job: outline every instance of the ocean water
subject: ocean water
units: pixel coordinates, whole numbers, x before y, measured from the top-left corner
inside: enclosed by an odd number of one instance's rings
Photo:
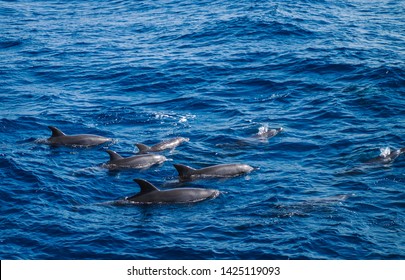
[[[384,1],[357,0],[189,1],[158,0],[154,1],[90,1],[23,0],[0,2],[0,258],[5,259],[405,259],[405,155],[383,162],[373,160],[405,146],[405,2],[400,0]],[[214,188],[221,192],[217,198],[197,203],[117,206],[110,203],[139,192],[133,178],[146,179],[162,189],[184,187]],[[100,166],[109,159],[106,149],[112,149],[127,157],[136,153],[135,143],[154,144],[176,136],[189,137],[190,141],[170,151],[161,152],[170,160],[145,170],[108,171]],[[179,184],[174,162],[201,168],[209,165],[235,162],[252,165],[256,170],[246,175],[228,179],[200,180]],[[113,143],[92,148],[52,147],[45,143],[50,134],[49,125],[55,126],[68,134],[96,134],[113,138]],[[284,131],[269,139],[256,138],[259,132],[282,127]]]

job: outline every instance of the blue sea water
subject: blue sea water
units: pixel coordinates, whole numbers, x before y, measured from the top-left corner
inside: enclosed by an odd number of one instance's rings
[[[0,2],[0,259],[405,259],[405,154],[386,164],[366,164],[371,158],[405,146],[405,1],[369,0],[175,1],[171,0],[143,1],[92,1],[23,0]],[[133,178],[147,179],[161,189],[172,187],[198,187],[218,189],[221,193],[217,198],[193,204],[115,206],[109,203],[139,192]],[[108,161],[107,147],[127,157],[137,152],[134,142],[153,144],[176,136],[188,137],[191,141],[163,154],[171,160],[146,170],[109,171],[99,166]],[[179,185],[173,162],[198,167],[234,162],[250,164],[257,169],[247,175],[224,180],[200,180]],[[114,138],[113,144],[92,148],[51,147],[43,142],[50,136],[49,125],[56,126],[68,134],[90,133]],[[283,132],[270,139],[254,139],[259,131],[283,126]]]

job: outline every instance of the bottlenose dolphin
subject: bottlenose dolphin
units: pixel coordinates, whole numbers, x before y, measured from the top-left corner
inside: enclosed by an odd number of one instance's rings
[[[139,153],[158,152],[161,151],[168,149],[173,149],[181,144],[181,143],[190,141],[189,140],[189,138],[179,137],[178,137],[164,141],[152,146],[148,146],[144,144],[140,143],[135,144],[139,150]]]
[[[205,168],[199,169],[195,169],[191,167],[184,165],[178,164],[174,164],[174,166],[177,170],[179,174],[180,181],[193,180],[199,178],[225,178],[234,177],[242,174],[251,172],[254,168],[248,165],[244,164],[223,164],[211,166]]]
[[[385,167],[389,166],[389,164],[393,163],[400,155],[405,153],[405,148],[403,148],[392,150],[388,147],[385,147],[380,149],[380,155],[364,162],[361,165],[353,167],[344,172],[338,173],[339,176],[344,175],[354,175],[363,173],[371,169],[378,168],[382,166]]]
[[[125,158],[116,153],[117,152],[110,150],[105,151],[110,155],[110,161],[104,166],[110,169],[129,168],[137,168],[141,169],[150,167],[153,165],[162,163],[168,159],[161,155],[149,154],[141,155],[137,155]]]
[[[269,139],[277,135],[284,130],[282,127],[271,129],[266,125],[264,125],[259,128],[257,133],[250,136],[249,137],[232,139],[231,141],[227,143],[228,142],[217,144],[216,145],[217,147],[221,147],[231,149],[239,148],[244,147],[255,146],[259,143],[266,143],[268,139]]]
[[[214,189],[192,188],[180,188],[164,190],[160,190],[148,181],[140,179],[133,179],[141,188],[140,192],[132,196],[124,198],[126,202],[127,201],[137,203],[143,203],[147,204],[158,203],[189,203],[201,201],[206,199],[215,198],[219,195],[219,191]]]
[[[48,142],[52,145],[78,146],[87,147],[99,145],[107,142],[112,141],[112,139],[96,135],[88,134],[71,135],[67,135],[57,128],[53,126],[47,126],[52,132],[52,137],[48,138]]]
[[[392,162],[399,156],[404,153],[405,153],[405,148],[402,148],[395,150],[392,151],[391,149],[387,147],[388,148],[381,149],[381,152],[379,156],[367,161],[366,164],[387,164]]]

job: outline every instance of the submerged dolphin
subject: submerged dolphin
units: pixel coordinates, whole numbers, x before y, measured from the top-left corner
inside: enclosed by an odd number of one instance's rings
[[[388,166],[395,161],[395,159],[399,157],[400,155],[405,153],[405,148],[395,149],[397,150],[392,150],[388,147],[384,148],[380,148],[380,155],[364,162],[359,166],[356,166],[349,169],[340,173],[337,174],[340,175],[354,175],[363,173],[373,168],[378,168],[382,166]]]
[[[203,200],[217,197],[219,195],[219,191],[214,189],[192,188],[180,188],[164,190],[160,190],[148,181],[140,179],[133,179],[140,186],[141,190],[140,192],[132,196],[124,198],[126,202],[127,201],[137,203],[144,203],[148,204],[155,203],[188,203],[201,201]]]
[[[178,137],[164,141],[152,146],[148,146],[144,144],[140,143],[135,144],[139,150],[139,153],[156,152],[162,151],[168,149],[173,149],[181,144],[181,143],[190,141],[189,140],[189,138],[179,137]]]
[[[57,128],[53,126],[47,126],[52,132],[52,136],[48,139],[48,143],[55,145],[78,146],[87,147],[99,145],[108,142],[112,141],[112,139],[96,135],[88,134],[71,135],[67,135]]]
[[[327,213],[336,211],[335,207],[341,204],[345,201],[351,197],[356,196],[353,194],[344,194],[342,195],[330,196],[328,197],[314,198],[299,202],[295,203],[280,205],[275,205],[274,209],[277,217],[307,216],[314,212],[322,212]]]
[[[149,154],[141,155],[137,155],[125,158],[121,156],[117,153],[111,150],[106,151],[110,156],[110,160],[106,166],[106,167],[111,169],[126,168],[137,168],[141,169],[150,167],[153,165],[162,163],[168,159],[161,155]]]
[[[251,172],[254,168],[248,165],[244,164],[223,164],[211,166],[205,168],[199,169],[195,169],[191,167],[184,165],[178,164],[174,164],[174,167],[178,170],[180,180],[193,180],[199,178],[225,178],[234,177],[242,174]]]
[[[399,156],[404,153],[405,153],[405,148],[401,148],[393,151],[389,148],[384,148],[386,149],[381,149],[381,152],[379,156],[367,161],[366,164],[387,164],[392,162]]]
[[[268,139],[269,139],[277,135],[284,130],[282,127],[271,129],[266,125],[263,126],[259,128],[257,133],[246,138],[241,138],[233,139],[229,142],[228,143],[224,143],[216,144],[217,147],[221,147],[229,149],[232,149],[244,147],[255,146],[259,143],[266,143]]]

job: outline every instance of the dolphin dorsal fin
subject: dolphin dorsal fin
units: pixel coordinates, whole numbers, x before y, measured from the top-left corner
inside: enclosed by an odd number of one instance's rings
[[[110,150],[105,151],[110,155],[110,162],[122,159],[124,158],[117,153],[115,153],[117,152]]]
[[[185,165],[179,164],[174,164],[174,166],[178,172],[180,177],[182,178],[186,178],[192,175],[195,170],[194,168]]]
[[[150,149],[150,147],[144,144],[140,143],[136,143],[135,146],[139,149],[139,153],[147,153]]]
[[[65,135],[62,131],[57,128],[53,126],[48,126],[48,127],[52,132],[52,136],[50,137],[56,137],[65,136]]]
[[[159,189],[149,182],[145,180],[141,179],[134,179],[134,183],[135,182],[140,186],[141,190],[139,194],[144,194],[155,191],[160,191]]]

